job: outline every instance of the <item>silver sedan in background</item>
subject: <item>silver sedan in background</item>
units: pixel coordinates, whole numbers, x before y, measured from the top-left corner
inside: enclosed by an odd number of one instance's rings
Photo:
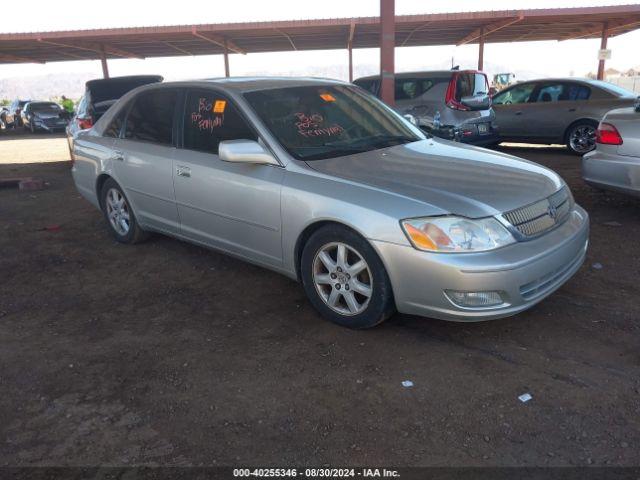
[[[607,82],[585,79],[565,78],[521,82],[507,88],[493,97],[493,107],[501,141],[508,141],[532,143],[565,144],[569,150],[578,155],[582,155],[594,149],[596,130],[599,122],[605,113],[612,109],[633,105],[636,97],[633,93]]]
[[[583,157],[583,177],[586,182],[598,188],[617,191],[636,196],[640,196],[640,97],[633,107],[612,110],[605,115],[597,129],[596,150],[589,153]]]
[[[263,78],[169,83],[140,87],[124,96],[89,130],[79,133],[74,145],[73,177],[80,193],[102,211],[114,239],[127,244],[142,241],[150,231],[163,233],[233,255],[301,281],[311,303],[330,321],[353,328],[373,327],[395,311],[450,320],[472,321],[509,316],[525,310],[556,290],[576,272],[585,258],[589,229],[588,214],[575,203],[568,187],[557,174],[537,164],[502,153],[431,138],[360,87],[332,80]],[[251,292],[239,291],[238,305],[250,300]]]

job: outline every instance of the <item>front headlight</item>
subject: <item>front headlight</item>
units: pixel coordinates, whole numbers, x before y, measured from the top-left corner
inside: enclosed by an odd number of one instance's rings
[[[452,216],[432,217],[403,220],[401,223],[403,230],[414,247],[420,250],[435,252],[451,252],[460,253],[484,251],[495,249],[516,242],[511,234],[499,221],[492,217],[480,219],[470,219]]]

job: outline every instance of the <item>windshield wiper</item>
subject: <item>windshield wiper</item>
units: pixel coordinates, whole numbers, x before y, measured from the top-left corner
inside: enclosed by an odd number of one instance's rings
[[[371,150],[369,148],[349,147],[340,147],[306,155],[302,155],[301,158],[303,160],[314,160],[321,159],[332,158],[366,152]]]
[[[380,148],[402,144],[410,143],[418,140],[417,139],[404,135],[381,135],[376,137],[376,141],[372,144],[376,148]]]

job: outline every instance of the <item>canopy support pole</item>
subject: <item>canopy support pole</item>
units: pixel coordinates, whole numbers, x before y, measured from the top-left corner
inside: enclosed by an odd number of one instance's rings
[[[353,51],[352,53],[353,45],[353,39],[355,31],[355,23],[351,23],[350,25],[348,43],[347,41],[349,68],[349,83],[353,82]]]
[[[225,77],[229,78],[230,74],[229,62],[228,51],[227,41],[225,38],[224,40],[224,57]]]
[[[105,50],[104,45],[101,45],[100,51],[101,57],[101,63],[103,75],[103,78],[108,79],[109,77],[109,73],[107,59]]]
[[[381,27],[380,50],[381,55],[380,66],[380,77],[381,83],[380,96],[383,101],[392,107],[395,103],[394,95],[395,93],[395,69],[394,60],[395,38],[395,0],[380,0],[380,19]]]
[[[484,56],[484,27],[480,27],[479,47],[478,66],[478,70],[481,71],[483,70]]]
[[[602,28],[602,32],[600,49],[605,50],[607,46],[608,34],[608,22],[604,22]],[[598,65],[597,80],[604,80],[605,64],[605,60],[600,58]]]

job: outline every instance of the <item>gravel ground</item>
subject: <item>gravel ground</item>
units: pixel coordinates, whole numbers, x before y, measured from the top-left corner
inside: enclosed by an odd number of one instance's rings
[[[640,267],[640,201],[589,189],[580,179],[580,160],[561,149],[501,147],[505,151],[537,161],[557,170],[571,186],[577,201],[590,212],[592,223],[591,244],[586,264],[563,288],[531,310],[511,318],[484,323],[462,324],[398,315],[371,331],[352,331],[324,322],[308,304],[300,285],[274,273],[161,235],[139,246],[120,246],[109,236],[100,213],[79,197],[72,183],[66,142],[63,136],[0,134],[0,176],[39,176],[49,183],[45,191],[0,190],[0,465],[335,465],[454,466],[640,465]],[[529,392],[533,399],[523,404],[517,396]]]

